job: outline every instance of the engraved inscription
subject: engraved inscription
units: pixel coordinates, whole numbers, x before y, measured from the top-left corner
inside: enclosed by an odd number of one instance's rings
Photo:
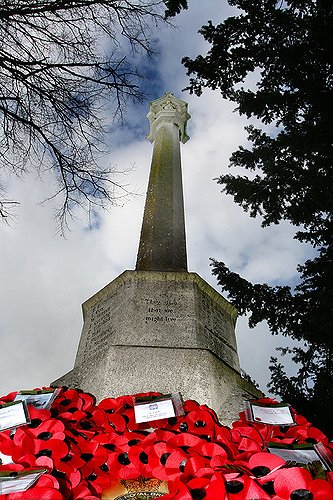
[[[86,331],[86,340],[82,351],[83,361],[86,361],[88,357],[91,357],[100,354],[105,351],[108,345],[108,341],[114,332],[111,327],[112,311],[110,300],[115,294],[107,294],[101,301],[95,303],[91,310],[89,319],[87,320]]]
[[[225,343],[229,344],[229,346],[235,349],[236,347],[234,332],[232,322],[227,312],[222,309],[209,297],[203,294],[201,294],[200,306],[202,313],[204,327]]]
[[[174,299],[164,298],[158,299],[148,298],[144,298],[143,303],[145,307],[145,324],[168,323],[175,323],[180,320],[184,309],[184,304]]]

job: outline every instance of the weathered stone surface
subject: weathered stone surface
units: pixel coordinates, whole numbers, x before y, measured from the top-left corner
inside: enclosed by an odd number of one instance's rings
[[[244,400],[260,394],[253,386],[240,377],[239,373],[223,363],[209,351],[203,349],[150,347],[146,346],[113,346],[88,361],[90,362],[78,365],[70,372],[56,381],[53,385],[64,385],[75,388],[81,388],[96,395],[98,400],[108,397],[151,391],[158,391],[165,393],[180,391],[186,399],[193,399],[214,409],[225,425],[230,425],[233,420],[237,419]]]
[[[157,390],[163,392],[179,391],[187,398],[192,398],[213,408],[227,421],[240,411],[242,400],[250,394],[255,395],[257,390],[240,377],[234,326],[237,314],[235,308],[195,273],[175,273],[126,271],[83,304],[84,326],[74,368],[71,372],[57,380],[54,384],[81,388],[95,394],[98,399],[108,396]]]
[[[136,266],[136,270],[147,271],[187,271],[186,239],[180,149],[180,140],[185,143],[188,138],[186,134],[186,123],[190,116],[187,112],[187,103],[178,99],[170,93],[166,93],[163,97],[152,102],[147,116],[150,122],[150,132],[148,136],[149,140],[154,141],[154,147],[142,226]]]
[[[195,273],[174,273],[131,271],[126,271],[83,304],[84,325],[75,364],[88,363],[91,357],[105,352],[108,347],[122,345],[179,348],[203,348],[209,350],[235,370],[239,371],[239,363],[234,328],[236,312],[233,306],[222,297]]]

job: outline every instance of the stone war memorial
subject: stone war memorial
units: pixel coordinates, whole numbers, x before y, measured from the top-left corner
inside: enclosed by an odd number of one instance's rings
[[[0,500],[151,500],[159,498],[167,500],[333,500],[333,443],[287,403],[263,397],[253,384],[241,377],[235,335],[236,309],[196,273],[188,272],[180,152],[180,142],[186,143],[187,104],[168,92],[151,103],[149,112],[150,130],[148,138],[155,144],[135,270],[124,272],[83,304],[83,329],[73,370],[53,382],[53,386],[12,392],[0,398]]]
[[[83,329],[73,370],[61,377],[48,387],[13,392],[0,398],[0,500],[153,500],[158,498],[172,500],[333,500],[333,443],[287,403],[264,397],[253,385],[241,377],[235,333],[237,312],[233,306],[195,273],[188,272],[180,152],[180,142],[186,143],[187,104],[168,92],[151,103],[149,114],[150,130],[148,137],[154,144],[152,163],[135,270],[125,271],[83,304]]]
[[[195,272],[188,272],[180,147],[180,142],[187,143],[186,125],[190,116],[185,102],[166,92],[161,98],[152,102],[147,116],[150,123],[148,138],[154,145],[149,182],[145,205],[139,246],[135,270],[127,270],[86,301],[82,306],[84,323],[74,367],[71,371],[53,382],[52,386],[65,386],[82,389],[95,395],[98,400],[109,397],[153,391],[161,392],[166,394],[180,392],[185,399],[193,399],[214,409],[224,423],[229,424],[238,417],[243,401],[261,395],[254,385],[241,377],[235,333],[237,310]]]

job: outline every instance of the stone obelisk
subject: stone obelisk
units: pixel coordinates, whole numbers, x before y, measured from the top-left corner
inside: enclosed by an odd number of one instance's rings
[[[162,271],[187,272],[186,240],[180,148],[180,141],[184,143],[190,138],[186,135],[186,124],[190,116],[187,111],[186,103],[177,99],[170,93],[166,93],[162,98],[151,103],[150,110],[147,116],[150,122],[150,132],[147,137],[154,145],[150,176],[145,207],[136,267],[137,271]]]
[[[150,122],[150,131],[148,137],[154,144],[153,155],[137,260],[136,270],[124,272],[83,304],[84,325],[73,370],[52,384],[81,388],[96,395],[97,399],[141,392],[156,391],[167,393],[180,391],[185,399],[194,399],[215,409],[225,423],[235,419],[242,407],[242,400],[259,395],[258,389],[241,377],[234,329],[237,315],[235,308],[198,275],[187,271],[186,240],[180,150],[180,142],[187,142],[186,125],[189,116],[186,103],[168,92],[159,99],[152,102],[147,116]]]

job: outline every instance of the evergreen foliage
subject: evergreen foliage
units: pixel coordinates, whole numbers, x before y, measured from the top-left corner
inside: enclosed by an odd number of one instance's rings
[[[273,393],[288,401],[328,432],[332,433],[328,409],[333,407],[333,270],[333,129],[332,125],[333,107],[333,5],[331,0],[229,0],[229,4],[241,8],[241,13],[215,26],[210,22],[200,30],[211,46],[206,56],[199,55],[193,60],[187,57],[182,60],[191,76],[189,91],[200,96],[204,88],[219,89],[223,97],[235,102],[239,113],[262,124],[261,128],[250,124],[247,128],[250,146],[240,148],[231,155],[230,166],[241,167],[249,171],[249,175],[224,174],[218,180],[224,192],[233,196],[235,201],[252,217],[261,216],[263,227],[286,220],[295,226],[295,239],[313,246],[314,257],[298,265],[299,281],[294,288],[285,285],[273,287],[266,284],[253,284],[228,269],[224,263],[213,260],[213,271],[222,287],[241,314],[248,313],[251,328],[265,319],[272,334],[281,333],[304,342],[304,348],[297,348],[290,351],[299,368],[296,376],[288,378],[281,363],[272,357],[270,388]]]

